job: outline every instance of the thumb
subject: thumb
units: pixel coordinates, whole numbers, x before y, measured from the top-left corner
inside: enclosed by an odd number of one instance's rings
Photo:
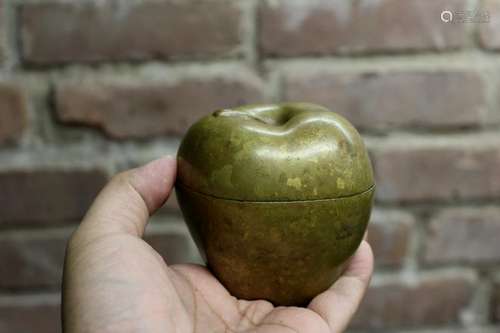
[[[87,213],[76,233],[83,234],[86,239],[113,233],[124,233],[139,237],[143,235],[149,216],[157,210],[167,199],[172,189],[175,180],[176,170],[176,161],[174,157],[168,156],[149,163],[141,167],[120,173],[115,176],[111,180],[100,193]]]
[[[307,307],[319,314],[326,322],[329,325],[331,332],[344,332],[359,306],[368,287],[373,272],[374,264],[373,252],[368,242],[363,240],[356,252],[353,256],[344,274],[334,283],[332,287],[315,297]]]

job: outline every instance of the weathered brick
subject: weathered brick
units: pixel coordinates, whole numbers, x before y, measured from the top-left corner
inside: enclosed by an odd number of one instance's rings
[[[191,261],[193,257],[191,250],[191,246],[192,246],[187,234],[173,233],[170,231],[153,231],[146,234],[145,239],[164,259],[166,263],[170,265],[173,264],[185,263]]]
[[[56,96],[57,111],[60,119],[67,123],[75,123],[98,127],[113,138],[143,138],[165,134],[172,135],[182,135],[192,123],[208,113],[220,108],[230,107],[242,104],[258,102],[263,99],[263,88],[260,83],[254,84],[241,79],[218,78],[204,79],[187,79],[174,83],[107,80],[78,82],[64,82],[58,86]]]
[[[436,264],[450,262],[467,262],[473,264],[482,264],[494,262],[500,262],[500,243],[498,237],[500,233],[500,208],[496,207],[483,207],[479,208],[458,208],[446,209],[437,214],[431,221],[427,235],[425,239],[426,246],[424,259],[426,263]]]
[[[0,235],[0,288],[16,289],[46,287],[58,288],[61,284],[62,270],[64,258],[66,242],[69,237],[69,232],[63,231],[39,231],[37,232],[20,232],[8,233]]]
[[[486,49],[493,50],[500,50],[500,3],[495,0],[483,0],[481,9],[477,13],[488,18],[480,21],[483,21],[478,24],[479,41],[482,47]]]
[[[5,1],[1,0],[0,1],[0,65],[4,63],[5,62],[6,54],[5,50],[6,40],[6,23],[4,18],[5,12]]]
[[[464,45],[466,39],[465,24],[446,24],[441,21],[440,14],[444,9],[455,12],[464,11],[466,1],[462,0],[453,1],[445,0],[430,1],[412,0],[401,1],[395,0],[367,1],[369,0],[352,2],[339,0],[267,0],[262,3],[259,12],[259,40],[260,48],[265,55],[278,56],[319,55],[343,53],[401,52],[405,51],[442,50],[457,48]]]
[[[316,72],[308,70],[307,72],[299,71],[288,74],[285,79],[284,95],[286,100],[309,101],[324,105],[344,116],[361,130],[368,129],[382,130],[392,128],[448,128],[480,125],[487,108],[486,87],[479,73],[467,71],[451,71],[441,70],[436,72],[424,71],[405,71],[401,72],[391,71],[380,73],[373,72],[341,73]]]
[[[433,327],[458,324],[461,312],[470,304],[475,288],[474,281],[468,276],[428,276],[422,275],[413,283],[398,281],[391,281],[370,287],[365,298],[362,303],[360,308],[351,324],[351,328],[372,330],[378,329]]]
[[[14,232],[8,232],[0,235],[0,288],[16,289],[45,287],[56,288],[60,287],[66,244],[70,234],[70,230],[55,230],[41,231],[33,232],[28,231]],[[193,260],[192,243],[187,234],[165,230],[157,225],[151,225],[144,239],[149,244],[164,257],[165,261],[169,264],[185,263]]]
[[[82,170],[41,169],[37,170],[6,170],[0,171],[0,214],[0,225],[13,224],[48,224],[77,221],[81,219],[95,197],[106,181],[106,174],[101,169]]]
[[[499,323],[500,321],[500,281],[496,281],[493,285],[492,293],[490,301],[491,302],[492,318],[494,322]]]
[[[374,252],[376,267],[387,266],[401,266],[409,250],[411,228],[415,222],[413,216],[407,213],[400,211],[375,210],[372,215],[368,230],[368,240]]]
[[[377,199],[386,202],[393,201],[406,202],[433,201],[437,200],[446,201],[456,199],[467,200],[499,198],[500,194],[500,146],[497,139],[486,136],[462,141],[452,139],[449,143],[442,143],[443,138],[429,138],[420,143],[415,143],[408,139],[400,138],[387,146],[373,149],[372,154],[377,185]]]
[[[37,64],[50,64],[68,62],[89,62],[123,60],[144,60],[158,58],[200,57],[227,56],[240,46],[240,25],[241,13],[236,3],[228,0],[188,1],[169,0],[165,1],[99,1],[32,3],[22,5],[20,9],[22,56],[25,62]]]
[[[7,141],[13,141],[21,136],[26,126],[27,118],[27,109],[25,97],[19,86],[6,83],[0,83],[0,144]]]
[[[56,333],[61,332],[60,307],[60,296],[56,294],[39,294],[35,295],[0,296],[0,332],[5,333],[30,333],[34,332],[41,333]]]

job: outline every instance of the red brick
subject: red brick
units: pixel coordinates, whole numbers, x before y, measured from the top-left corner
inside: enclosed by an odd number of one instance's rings
[[[465,24],[446,24],[441,21],[440,13],[445,9],[457,12],[464,10],[466,1],[462,0],[451,1],[447,0],[424,1],[418,0],[405,0],[356,1],[358,2],[322,0],[309,1],[301,0],[265,0],[259,10],[259,40],[260,48],[265,55],[278,56],[318,55],[356,53],[397,52],[433,50],[444,50],[462,47],[466,40]]]
[[[466,71],[449,71],[441,70],[436,72],[420,71],[390,72],[330,73],[323,71],[309,71],[303,73],[299,71],[286,76],[284,92],[286,100],[308,101],[324,105],[344,116],[361,130],[368,129],[383,130],[393,128],[415,128],[419,127],[436,128],[448,128],[479,125],[487,108],[485,85],[478,73]]]
[[[474,139],[470,138],[462,141],[452,139],[449,143],[442,143],[443,138],[437,139],[427,138],[420,144],[404,138],[395,138],[393,144],[383,147],[375,148],[372,153],[372,160],[374,164],[377,187],[377,199],[384,202],[394,201],[405,202],[431,201],[470,200],[498,198],[500,194],[500,144],[497,139],[486,136]]]
[[[103,1],[31,3],[20,6],[22,57],[27,63],[42,64],[50,64],[68,62],[89,62],[123,60],[142,60],[162,58],[229,56],[240,46],[240,24],[241,14],[236,3],[228,0],[188,1],[167,0],[143,2]]]
[[[40,288],[60,288],[66,244],[72,230],[51,230],[6,232],[0,235],[0,288],[7,288],[13,290]],[[157,224],[151,224],[144,239],[159,253],[164,257],[165,261],[169,264],[185,263],[194,260],[193,245],[187,233],[168,230],[169,225],[164,226]]]
[[[56,294],[40,294],[34,295],[0,296],[0,332],[5,333],[29,333],[33,332],[42,333],[56,333],[61,332],[60,307],[60,296]]]
[[[0,208],[0,225],[15,224],[50,224],[79,221],[83,216],[93,200],[106,181],[106,174],[100,169],[82,170],[40,169],[38,170],[8,170],[0,171]]]
[[[0,288],[16,289],[46,287],[59,288],[61,281],[66,242],[69,237],[69,232],[65,231],[41,231],[37,232],[11,232],[0,235]]]
[[[208,79],[186,79],[176,83],[158,82],[128,82],[115,80],[76,82],[65,82],[58,86],[56,96],[57,111],[61,120],[66,123],[75,123],[99,127],[108,135],[115,138],[142,138],[161,135],[182,135],[190,125],[201,117],[219,108],[235,106],[241,104],[258,102],[263,99],[263,90],[261,86],[238,79],[218,78]]]
[[[6,83],[0,83],[0,144],[8,141],[12,141],[19,138],[22,134],[26,126],[27,118],[27,110],[25,97],[19,86]]]
[[[435,264],[450,262],[465,262],[473,264],[481,264],[500,262],[500,244],[498,236],[500,235],[500,208],[494,207],[482,207],[480,208],[458,208],[446,209],[438,213],[431,221],[427,235],[425,239],[426,246],[424,259],[426,263]]]
[[[415,222],[413,216],[405,212],[397,211],[375,210],[372,214],[371,220],[369,225],[368,240],[374,252],[376,267],[395,266],[401,266],[404,260],[408,254],[410,241],[410,235],[412,227]]]
[[[170,231],[155,230],[151,230],[146,234],[145,239],[164,259],[168,265],[190,262],[193,258],[191,244],[189,237],[187,234],[174,233]]]
[[[481,9],[477,13],[484,16],[484,22],[478,23],[479,41],[483,48],[496,51],[500,50],[500,3],[495,0],[483,0]]]
[[[440,327],[448,325],[457,325],[462,311],[467,308],[471,301],[476,284],[469,277],[437,276],[433,277],[422,275],[413,283],[398,281],[385,282],[379,285],[370,287],[365,298],[362,303],[360,308],[351,324],[351,328],[372,330],[379,329],[406,328],[431,327]]]
[[[60,287],[66,244],[70,234],[70,230],[46,230],[34,232],[26,231],[0,233],[0,288],[16,289],[49,287],[56,288]],[[166,230],[160,225],[156,224],[149,227],[144,240],[162,255],[168,264],[186,263],[193,260],[192,242],[187,234]]]

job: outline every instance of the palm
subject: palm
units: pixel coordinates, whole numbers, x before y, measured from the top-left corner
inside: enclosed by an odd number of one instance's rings
[[[275,307],[269,302],[262,300],[250,301],[238,300],[231,295],[206,268],[198,265],[179,265],[167,266],[161,257],[143,240],[127,235],[105,237],[89,244],[87,249],[79,249],[80,256],[77,261],[86,264],[81,267],[74,267],[79,278],[79,285],[85,289],[86,293],[95,293],[92,306],[97,318],[104,318],[103,322],[94,321],[95,331],[108,330],[127,332],[143,331],[160,332],[261,332],[328,332],[328,326],[319,315],[308,309],[292,307]],[[92,276],[102,276],[97,282]],[[107,297],[100,297],[104,290]],[[96,302],[100,298],[103,302]]]
[[[232,296],[228,292],[213,276],[210,272],[203,267],[194,265],[180,265],[172,267],[172,270],[180,274],[184,281],[180,283],[189,283],[190,294],[185,296],[189,297],[194,301],[189,313],[195,327],[201,328],[199,332],[257,332],[261,333],[302,332],[330,332],[326,323],[318,314],[308,309],[295,307],[274,307],[270,302],[263,300],[248,301],[244,300],[239,300]]]
[[[307,308],[289,307],[276,307],[264,300],[249,301],[239,300],[232,296],[205,267],[197,265],[178,265],[168,266],[160,255],[141,238],[150,214],[160,206],[167,196],[173,182],[174,169],[170,160],[160,160],[142,169],[116,177],[101,193],[68,244],[65,264],[63,294],[63,327],[65,332],[162,332],[201,332],[205,333],[228,332],[256,332],[260,333],[301,332],[338,333],[344,329],[358,306],[369,280],[373,266],[371,250],[367,243],[363,242],[351,262],[345,274],[328,290],[314,298]]]

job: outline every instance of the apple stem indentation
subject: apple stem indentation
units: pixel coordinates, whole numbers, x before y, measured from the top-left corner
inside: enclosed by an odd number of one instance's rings
[[[253,112],[245,110],[221,109],[216,111],[211,114],[215,117],[221,117],[219,116],[229,117],[244,117],[252,119],[258,121],[267,125],[276,126],[282,126],[286,124],[293,116],[293,112],[290,112],[284,108],[280,108],[263,106],[260,108],[255,108]]]

